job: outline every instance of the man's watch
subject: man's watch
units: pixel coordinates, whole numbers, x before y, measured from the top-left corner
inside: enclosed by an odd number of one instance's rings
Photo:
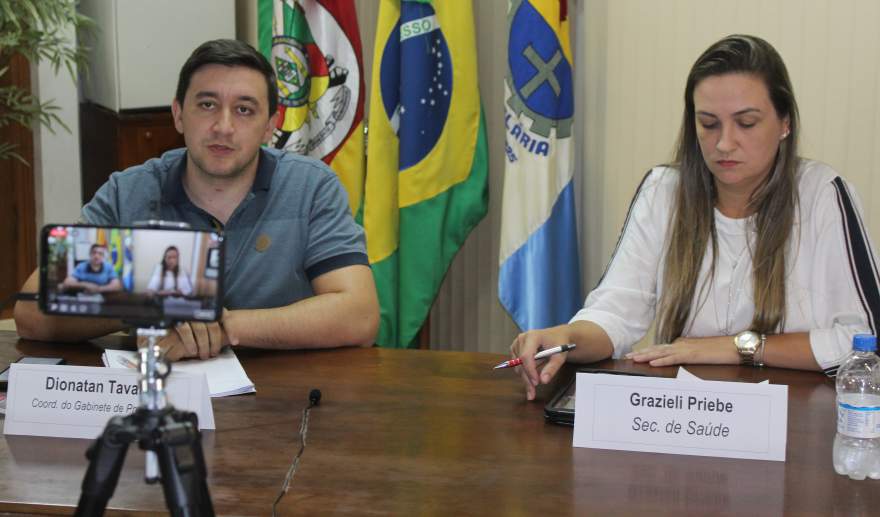
[[[740,364],[751,366],[756,366],[755,357],[757,352],[763,345],[765,340],[765,336],[749,330],[738,333],[734,338],[734,343],[740,356]]]

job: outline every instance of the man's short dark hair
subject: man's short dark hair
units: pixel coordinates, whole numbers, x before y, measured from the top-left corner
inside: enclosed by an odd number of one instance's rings
[[[107,249],[107,246],[103,244],[96,243],[91,245],[89,253],[91,254],[96,248]]]
[[[241,66],[253,69],[261,73],[266,80],[269,116],[275,113],[277,106],[276,76],[269,61],[260,53],[247,43],[241,41],[229,39],[218,39],[205,42],[194,50],[181,69],[175,96],[178,103],[183,106],[185,96],[190,84],[192,75],[204,65],[217,64],[228,66]]]

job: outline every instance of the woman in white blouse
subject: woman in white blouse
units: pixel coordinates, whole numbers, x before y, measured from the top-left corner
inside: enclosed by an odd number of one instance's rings
[[[163,255],[163,260],[155,267],[147,288],[149,294],[156,294],[164,296],[172,295],[181,296],[187,296],[192,294],[193,288],[189,277],[186,271],[182,270],[179,265],[179,252],[178,248],[172,245],[167,248]]]
[[[797,152],[799,122],[797,105],[785,65],[771,44],[755,36],[731,35],[712,45],[697,60],[688,75],[684,97],[685,109],[673,164],[651,169],[637,191],[616,249],[600,282],[568,324],[521,333],[511,345],[511,354],[524,360],[520,370],[529,400],[534,398],[537,385],[548,383],[565,361],[592,362],[613,356],[656,366],[683,364],[739,364],[823,371],[832,376],[850,349],[854,333],[875,333],[880,320],[880,292],[872,246],[862,223],[861,206],[850,184],[827,165],[800,157]],[[533,358],[537,349],[575,342],[577,349],[553,356],[540,366]],[[633,347],[657,320],[656,345],[634,352]]]

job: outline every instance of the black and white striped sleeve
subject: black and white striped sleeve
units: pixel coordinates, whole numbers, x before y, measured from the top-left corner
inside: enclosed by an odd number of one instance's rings
[[[860,203],[850,184],[837,175],[831,182],[831,188],[825,187],[826,194],[819,197],[820,206],[816,206],[818,222],[814,264],[812,308],[817,325],[810,332],[810,341],[814,356],[825,373],[835,377],[838,366],[851,350],[852,337],[856,334],[863,333],[877,334],[877,327],[880,322],[880,283],[874,249],[865,227]]]

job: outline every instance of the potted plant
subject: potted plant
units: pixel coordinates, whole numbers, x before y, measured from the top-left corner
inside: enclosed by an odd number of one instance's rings
[[[77,68],[85,64],[87,48],[81,42],[82,38],[69,37],[85,29],[90,30],[95,26],[90,19],[78,13],[76,9],[77,0],[0,0],[0,82],[8,72],[11,59],[19,54],[34,65],[45,59],[52,65],[56,74],[63,65],[75,82]],[[56,124],[70,131],[57,114],[58,106],[51,100],[41,100],[24,89],[15,85],[0,86],[0,128],[15,123],[31,128],[36,124],[43,124],[51,130]],[[0,140],[0,162],[11,159],[16,159],[24,163],[24,158],[17,154],[15,144]]]

